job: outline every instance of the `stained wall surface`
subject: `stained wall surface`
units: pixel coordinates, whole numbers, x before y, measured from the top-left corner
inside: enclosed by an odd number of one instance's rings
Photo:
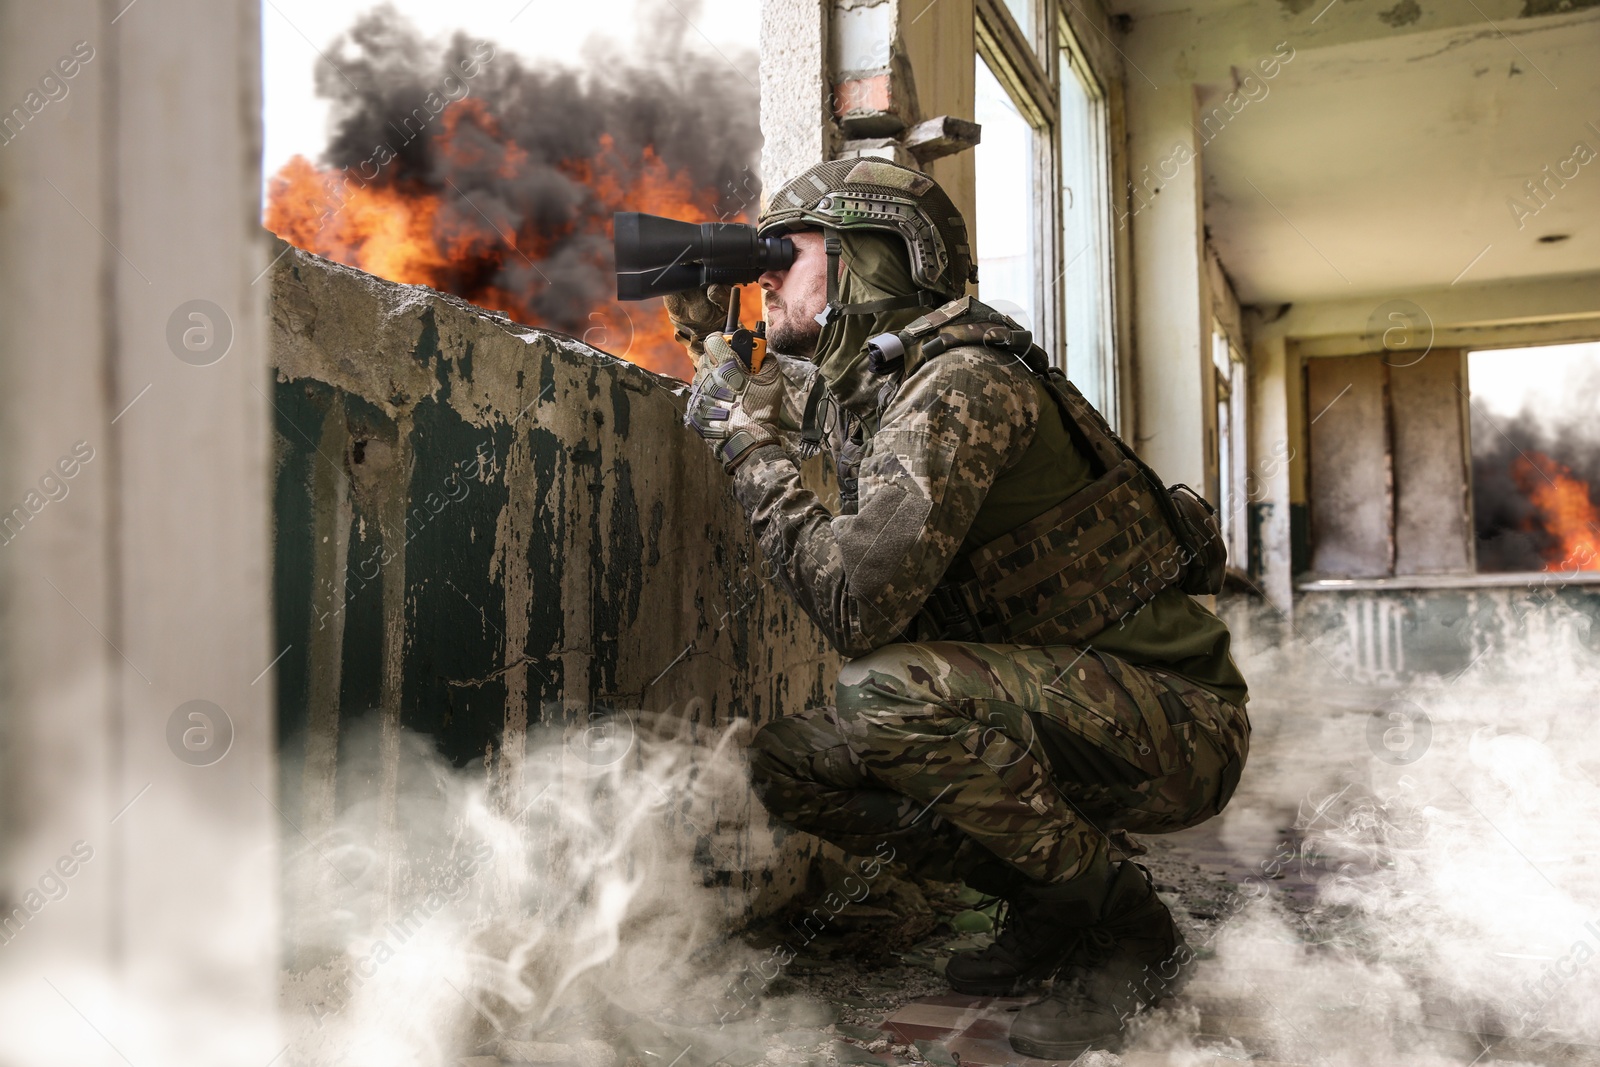
[[[421,732],[457,767],[481,768],[507,812],[521,806],[524,763],[533,745],[563,743],[576,773],[597,759],[628,759],[627,739],[656,715],[705,745],[728,723],[759,723],[830,698],[839,659],[787,595],[761,576],[762,558],[718,464],[682,421],[685,387],[562,335],[527,328],[434,290],[393,284],[292,249],[274,267],[271,315],[276,417],[276,624],[281,648],[279,703],[285,811],[314,839],[365,789],[392,812],[399,731]],[[752,795],[741,789],[704,828],[707,884],[723,886],[730,915],[767,910],[787,898],[813,839],[773,830]],[[350,777],[370,753],[353,753],[354,744],[379,745],[377,784]]]

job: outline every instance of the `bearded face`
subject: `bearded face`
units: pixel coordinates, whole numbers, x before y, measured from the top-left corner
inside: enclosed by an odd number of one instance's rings
[[[766,319],[768,344],[773,351],[804,358],[812,358],[822,328],[815,318],[826,308],[826,278],[827,258],[821,230],[804,230],[788,234],[795,247],[795,259],[787,269],[763,273],[757,282],[764,291],[764,315]]]

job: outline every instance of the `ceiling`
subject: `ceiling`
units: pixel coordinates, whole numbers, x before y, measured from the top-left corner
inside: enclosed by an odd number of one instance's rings
[[[1202,151],[1206,221],[1213,244],[1246,305],[1303,302],[1543,275],[1600,272],[1600,9],[1579,18],[1524,20],[1507,36],[1489,25],[1298,51],[1271,82],[1249,87],[1256,96],[1211,133]],[[1550,181],[1541,204],[1523,186],[1546,168],[1566,175],[1564,187]],[[1200,115],[1205,117],[1235,86],[1227,84],[1200,87]],[[1539,237],[1563,234],[1567,240],[1542,244]],[[1514,197],[1524,205],[1520,220],[1510,205]]]

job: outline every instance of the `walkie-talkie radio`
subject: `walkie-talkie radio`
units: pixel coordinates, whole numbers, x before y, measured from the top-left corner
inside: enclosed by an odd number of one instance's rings
[[[753,374],[759,371],[767,355],[767,346],[764,321],[758,321],[753,329],[744,328],[739,324],[740,302],[740,289],[735,285],[731,290],[728,315],[722,336],[746,370]]]

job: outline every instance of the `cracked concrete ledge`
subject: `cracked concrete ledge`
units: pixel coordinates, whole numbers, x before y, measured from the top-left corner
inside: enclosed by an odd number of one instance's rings
[[[378,799],[393,826],[401,728],[427,734],[457,767],[480,763],[499,803],[514,811],[526,761],[537,744],[581,738],[597,714],[665,716],[700,743],[738,719],[757,723],[830,698],[839,660],[810,620],[760,575],[760,553],[719,467],[682,421],[684,385],[551,332],[529,328],[427,288],[394,284],[291,248],[273,268],[271,306],[276,434],[275,583],[279,668],[284,811],[311,835],[328,829],[356,783],[345,781],[356,720],[376,716],[381,739]],[[813,839],[775,832],[747,789],[719,799],[706,884],[719,885],[730,919],[768,912],[784,903],[803,878]]]

